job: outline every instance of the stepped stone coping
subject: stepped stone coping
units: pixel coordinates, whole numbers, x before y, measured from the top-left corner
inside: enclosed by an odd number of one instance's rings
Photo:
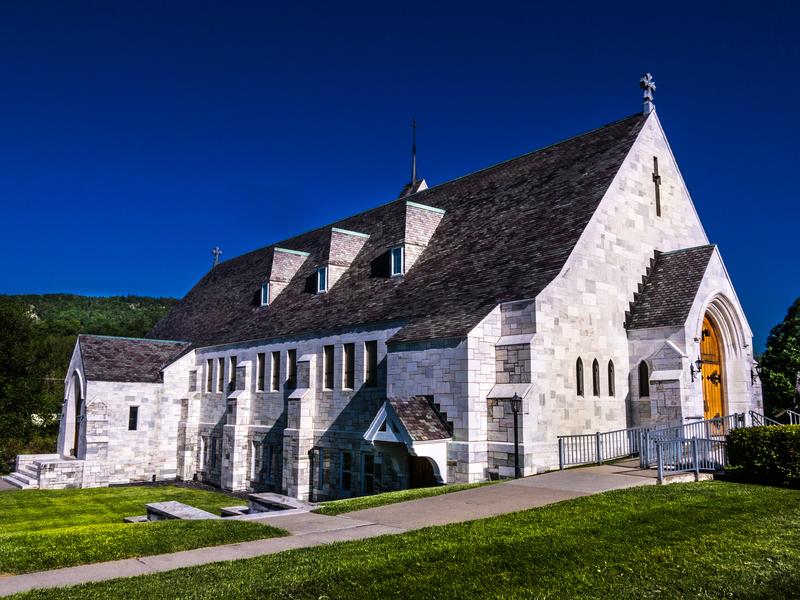
[[[123,522],[128,523],[133,523],[148,522],[149,520],[147,515],[140,515],[138,516],[132,516],[123,518]]]
[[[248,495],[249,513],[264,512],[269,512],[293,510],[298,511],[309,511],[317,505],[311,503],[279,494],[273,493],[255,493]],[[281,514],[288,514],[284,512]]]
[[[221,517],[228,517],[242,515],[247,514],[249,510],[249,505],[239,505],[237,506],[225,507],[221,509]]]
[[[193,520],[220,519],[221,517],[200,509],[175,501],[159,502],[146,504],[147,512],[147,519],[151,521],[166,520],[170,519]]]

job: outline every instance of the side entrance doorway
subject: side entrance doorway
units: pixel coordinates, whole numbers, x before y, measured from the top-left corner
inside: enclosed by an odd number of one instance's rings
[[[723,388],[724,358],[722,354],[718,329],[712,320],[707,315],[704,319],[701,335],[702,383],[704,406],[704,419],[712,419],[724,415],[724,392]]]

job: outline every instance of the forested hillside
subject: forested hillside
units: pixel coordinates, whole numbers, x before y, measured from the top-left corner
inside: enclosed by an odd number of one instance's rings
[[[78,332],[133,337],[142,337],[178,301],[171,298],[155,298],[135,296],[93,297],[63,294],[47,295],[0,295],[0,474],[8,471],[16,454],[24,451],[37,452],[54,452],[57,424],[49,416],[59,414],[63,397],[63,380]],[[45,419],[43,424],[36,424],[30,415],[37,415]]]

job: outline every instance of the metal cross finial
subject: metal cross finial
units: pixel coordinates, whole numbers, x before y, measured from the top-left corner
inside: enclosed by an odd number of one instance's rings
[[[212,267],[216,267],[219,263],[219,258],[221,254],[222,256],[222,251],[220,247],[219,246],[215,246],[211,251],[213,256],[213,262]]]
[[[641,77],[639,83],[640,88],[643,90],[644,108],[644,114],[649,114],[654,111],[653,93],[655,92],[656,88],[652,75],[648,72]]]
[[[416,131],[419,127],[414,117],[412,117],[412,159],[411,182],[412,186],[416,185],[417,180],[416,173]]]

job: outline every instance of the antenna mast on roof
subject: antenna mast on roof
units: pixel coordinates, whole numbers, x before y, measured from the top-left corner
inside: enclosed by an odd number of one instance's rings
[[[416,168],[416,132],[418,125],[414,117],[412,117],[412,157],[411,178],[411,182],[412,188],[417,183]]]

